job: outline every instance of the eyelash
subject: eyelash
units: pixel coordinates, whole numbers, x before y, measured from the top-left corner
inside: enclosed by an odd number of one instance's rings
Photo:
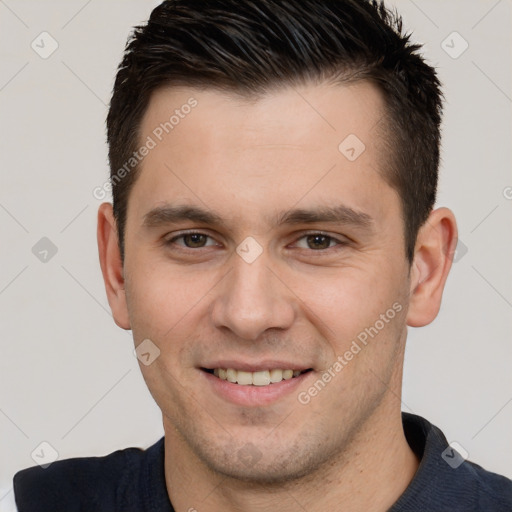
[[[332,242],[337,242],[336,246],[316,250],[312,249],[302,249],[315,253],[323,254],[328,251],[335,250],[333,251],[339,250],[345,246],[349,245],[348,241],[338,239],[321,231],[311,231],[302,234],[296,241],[301,240],[309,236],[318,235],[328,238]],[[176,240],[181,239],[188,235],[202,235],[208,238],[213,239],[210,235],[199,231],[187,231],[179,234],[170,239],[165,241],[165,246],[170,246],[174,245]],[[177,246],[184,251],[195,251],[212,246],[205,246],[196,248],[192,248],[184,246]]]

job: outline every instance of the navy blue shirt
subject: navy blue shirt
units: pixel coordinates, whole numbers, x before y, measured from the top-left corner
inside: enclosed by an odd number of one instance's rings
[[[55,462],[44,470],[38,466],[20,471],[14,477],[14,490],[18,512],[143,512],[147,511],[174,512],[167,493],[164,472],[164,438],[146,450],[131,448],[117,451],[105,457],[74,458]],[[417,473],[408,487],[388,512],[512,512],[512,480],[488,471],[471,462],[462,460],[459,454],[451,449],[443,433],[437,428],[421,417],[402,412],[404,430],[408,443],[421,460]]]

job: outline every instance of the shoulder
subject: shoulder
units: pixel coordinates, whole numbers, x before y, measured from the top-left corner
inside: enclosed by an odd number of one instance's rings
[[[465,483],[466,491],[474,487],[475,497],[475,502],[479,507],[477,510],[501,511],[508,512],[512,511],[512,481],[504,476],[486,470],[474,462],[465,461],[461,466],[461,481]]]
[[[454,447],[449,445],[444,435],[440,429],[419,416],[403,413],[404,432],[411,447],[420,459],[420,465],[413,480],[391,510],[391,512],[399,512],[413,510],[433,510],[451,512],[512,512],[512,481],[504,476],[486,470],[477,464],[465,459]]]
[[[138,448],[126,448],[101,457],[72,458],[55,462],[45,468],[37,466],[22,470],[15,474],[13,481],[16,502],[19,512],[43,511],[50,510],[56,512],[60,510],[68,512],[83,510],[97,511],[118,510],[120,497],[126,496],[128,487],[132,493],[143,486],[148,460],[157,458],[163,450],[163,438],[146,450]]]

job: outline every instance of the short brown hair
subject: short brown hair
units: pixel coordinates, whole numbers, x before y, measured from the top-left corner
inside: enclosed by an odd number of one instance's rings
[[[387,9],[382,1],[351,0],[167,0],[154,9],[147,24],[136,28],[128,42],[116,78],[107,121],[107,132],[114,213],[117,225],[121,255],[124,259],[124,235],[128,198],[138,174],[137,168],[116,182],[117,174],[139,145],[141,121],[154,91],[166,85],[180,85],[227,90],[247,95],[262,94],[279,85],[336,80],[345,81],[367,80],[377,84],[386,101],[386,144],[390,151],[390,158],[383,177],[398,191],[402,203],[406,256],[411,263],[418,230],[426,220],[435,203],[438,177],[442,96],[436,72],[418,53],[421,45],[410,43],[410,34],[402,34],[402,18]]]

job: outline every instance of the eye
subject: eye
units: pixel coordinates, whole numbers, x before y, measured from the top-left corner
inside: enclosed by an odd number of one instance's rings
[[[343,240],[337,239],[331,236],[327,235],[323,233],[309,233],[298,239],[300,240],[304,240],[306,244],[299,248],[309,249],[318,252],[332,248],[336,246],[344,246],[348,244],[348,242]],[[295,243],[299,246],[299,241]]]
[[[173,237],[165,242],[165,244],[170,246],[175,245],[182,247],[193,249],[201,248],[217,244],[214,241],[209,235],[199,232],[191,231]],[[184,244],[176,243],[176,241],[181,239]],[[213,243],[206,243],[209,238]]]
[[[301,249],[308,249],[314,252],[321,252],[336,248],[341,248],[349,243],[347,240],[339,239],[321,232],[313,232],[304,235],[295,242],[295,246]],[[176,246],[185,249],[199,249],[218,245],[212,237],[204,233],[196,231],[189,231],[176,235],[165,241],[165,245],[170,246]]]

